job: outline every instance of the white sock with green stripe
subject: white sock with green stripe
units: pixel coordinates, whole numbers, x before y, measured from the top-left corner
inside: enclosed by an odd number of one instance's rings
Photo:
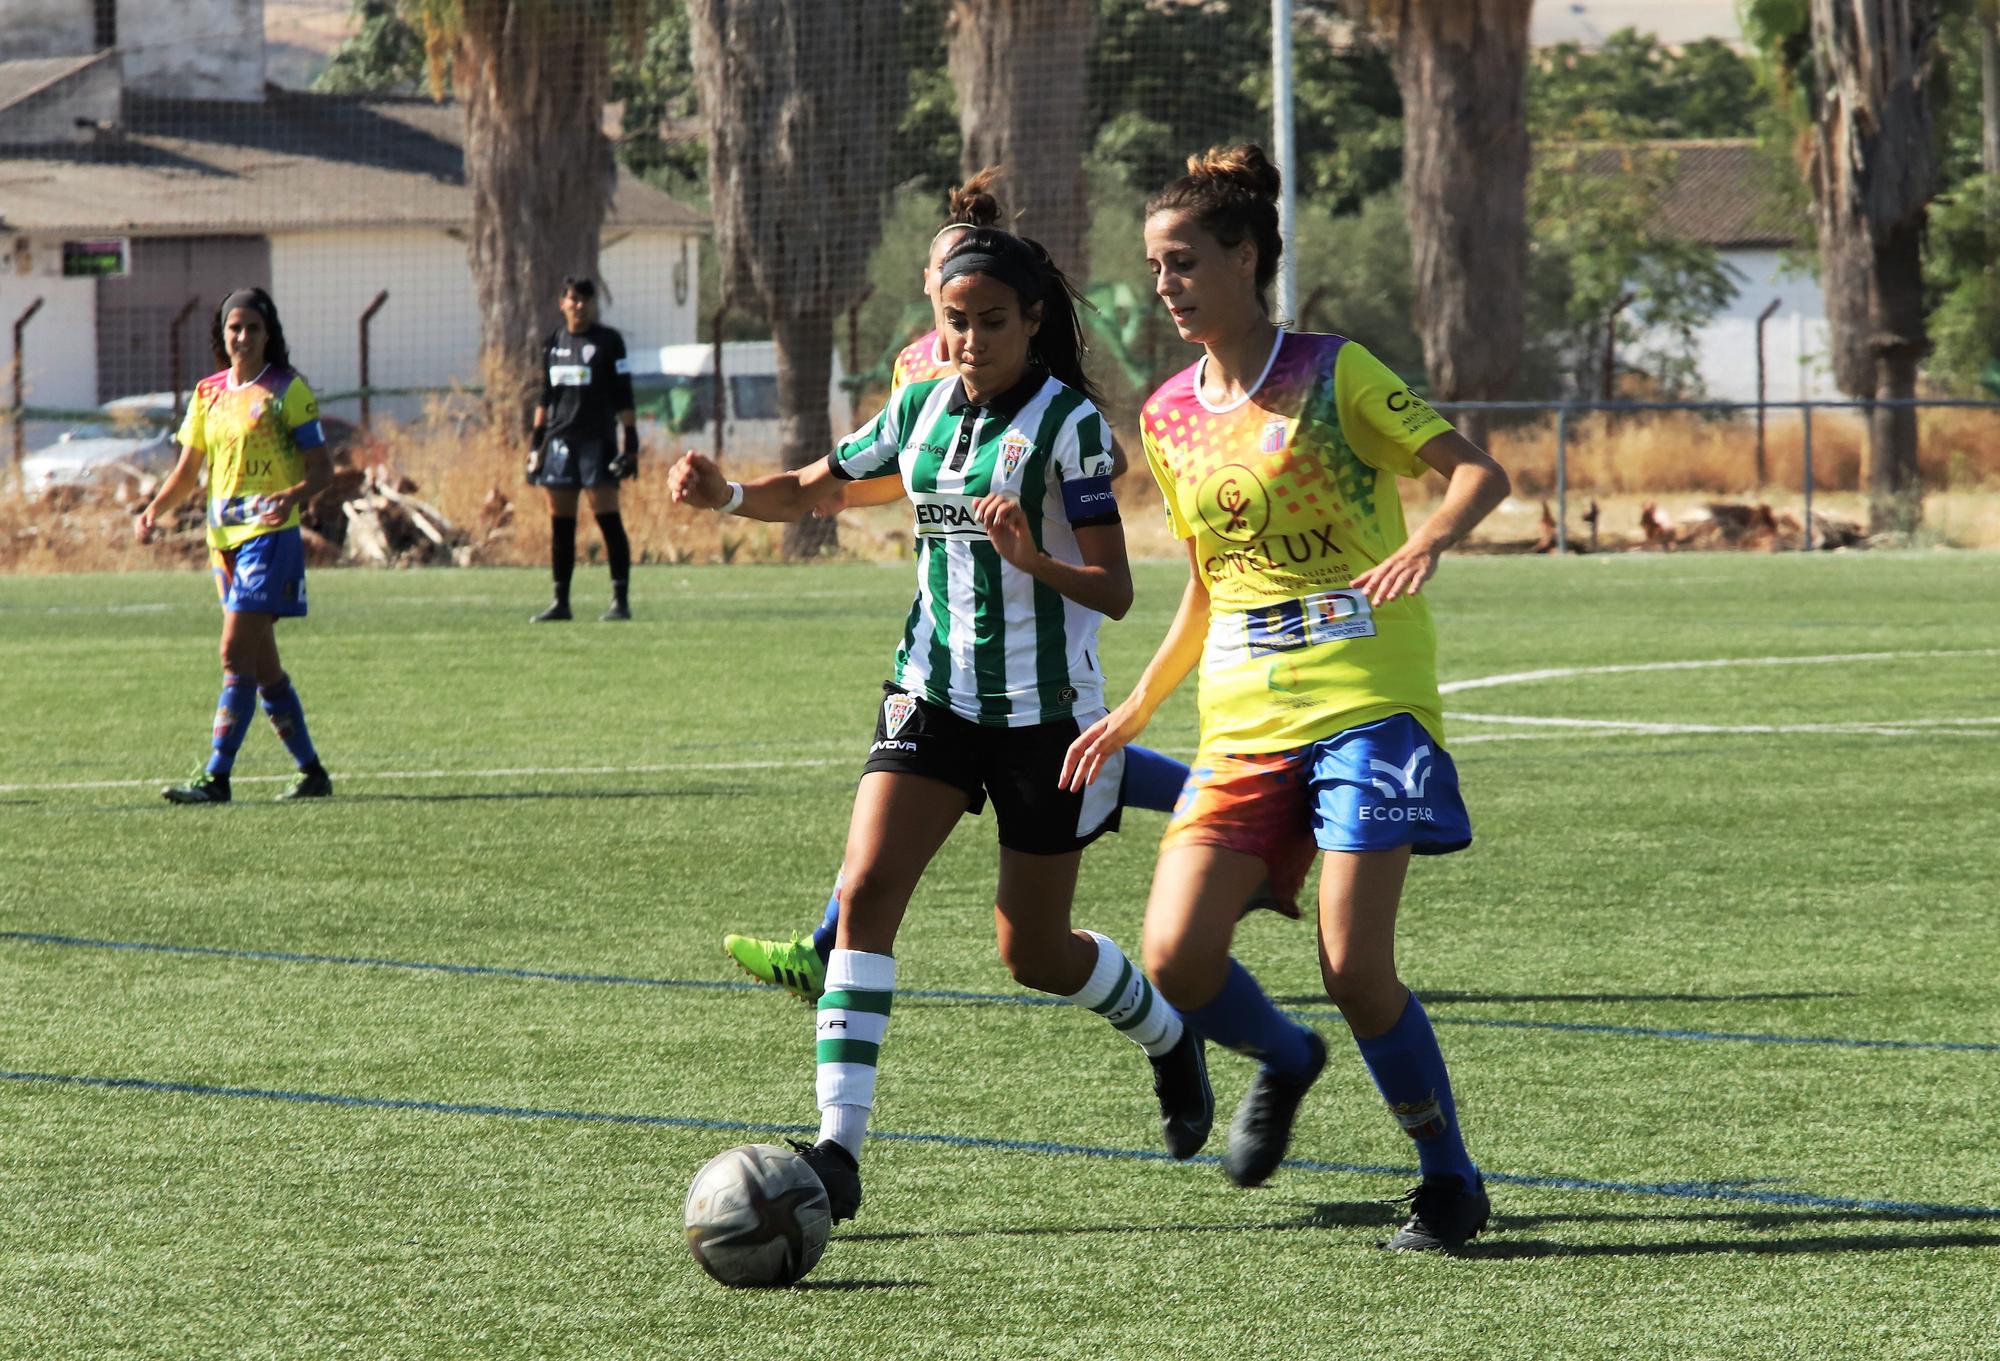
[[[820,1141],[835,1140],[858,1158],[874,1096],[880,1043],[886,1033],[895,981],[895,961],[892,956],[835,948],[828,957],[824,988],[817,1010],[817,1099],[821,1114]]]
[[[1169,1052],[1180,1040],[1184,1031],[1181,1017],[1171,1004],[1154,989],[1149,980],[1110,939],[1096,932],[1083,932],[1097,943],[1098,960],[1085,986],[1064,1000],[1100,1014],[1153,1058]]]

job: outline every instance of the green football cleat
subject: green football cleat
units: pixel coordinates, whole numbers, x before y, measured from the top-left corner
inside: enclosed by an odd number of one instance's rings
[[[725,953],[745,972],[762,982],[783,988],[806,1002],[816,1002],[824,991],[826,966],[809,938],[802,938],[795,933],[788,943],[730,934],[724,937]]]
[[[293,783],[276,797],[281,801],[330,797],[333,791],[330,776],[323,768],[315,764],[311,769],[301,769]]]
[[[163,797],[169,802],[177,804],[223,804],[231,801],[229,776],[209,773],[205,768],[197,771],[184,785],[169,787],[162,790]]]

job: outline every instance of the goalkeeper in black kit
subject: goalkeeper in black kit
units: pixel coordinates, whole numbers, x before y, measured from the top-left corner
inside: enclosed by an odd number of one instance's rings
[[[590,277],[565,278],[561,309],[564,320],[544,341],[545,386],[534,414],[527,478],[545,489],[551,515],[551,554],[554,600],[533,622],[570,621],[570,589],[574,568],[579,492],[586,491],[605,546],[611,578],[612,601],[603,621],[629,621],[630,546],[619,509],[619,483],[637,474],[639,449],[634,396],[624,340],[617,330],[598,324],[597,284]]]

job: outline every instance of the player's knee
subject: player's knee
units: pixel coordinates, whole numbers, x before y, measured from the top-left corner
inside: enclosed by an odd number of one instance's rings
[[[1023,987],[1040,992],[1065,995],[1075,990],[1074,970],[1062,956],[1062,947],[1066,942],[1063,938],[1042,939],[1026,933],[1008,930],[1003,927],[998,936],[999,954],[1011,977]]]
[[[1351,1006],[1365,1006],[1400,986],[1393,963],[1355,954],[1323,950],[1320,962],[1323,988],[1330,1000],[1344,1009]]]
[[[1153,980],[1158,991],[1177,1007],[1184,1010],[1205,1005],[1220,987],[1222,975],[1228,966],[1226,958],[1219,963],[1205,958],[1185,938],[1156,936],[1149,934],[1144,941],[1145,970]]]

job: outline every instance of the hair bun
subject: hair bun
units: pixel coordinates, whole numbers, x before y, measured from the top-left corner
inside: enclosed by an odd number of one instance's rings
[[[1259,198],[1276,203],[1280,195],[1281,177],[1278,168],[1270,161],[1261,147],[1251,144],[1238,144],[1233,146],[1215,147],[1189,157],[1187,162],[1189,178],[1227,180]]]
[[[965,224],[981,227],[995,226],[1001,218],[1001,208],[994,190],[1001,176],[1001,168],[996,165],[984,168],[961,185],[951,188],[948,200],[947,224]]]

